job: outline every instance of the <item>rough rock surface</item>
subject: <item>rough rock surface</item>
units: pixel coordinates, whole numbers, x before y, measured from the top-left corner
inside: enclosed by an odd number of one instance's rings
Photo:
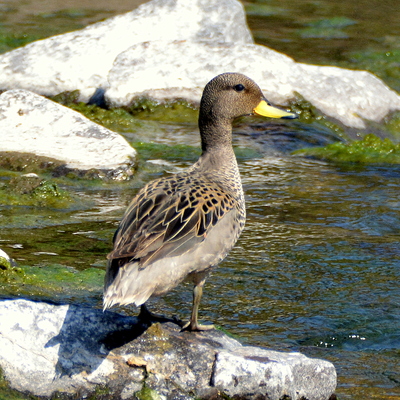
[[[365,71],[355,71],[334,67],[324,67],[297,63],[289,57],[263,46],[252,44],[226,44],[197,43],[182,41],[155,41],[136,44],[118,56],[109,74],[110,89],[106,91],[106,100],[113,106],[127,105],[134,97],[147,96],[160,100],[181,98],[197,104],[200,100],[202,89],[209,80],[223,72],[240,72],[254,79],[260,86],[269,100],[277,104],[285,104],[299,94],[327,115],[336,119],[350,127],[365,128],[364,120],[381,121],[388,112],[400,109],[400,96],[389,88],[375,76]]]
[[[106,95],[110,105],[128,105],[133,98],[146,94],[158,99],[182,99],[198,102],[204,85],[215,75],[228,71],[245,73],[257,81],[266,92],[270,100],[279,104],[285,104],[298,93],[327,115],[350,127],[366,128],[365,120],[379,121],[390,112],[400,109],[400,96],[386,86],[372,74],[362,71],[353,71],[332,67],[313,66],[294,62],[291,58],[262,46],[255,45],[246,23],[244,9],[238,0],[152,0],[133,11],[89,26],[84,29],[38,41],[0,56],[0,89],[23,88],[46,96],[79,89],[81,93],[80,100],[87,101],[98,89],[107,90]]]
[[[233,397],[247,399],[292,399],[327,400],[336,388],[336,373],[333,364],[322,360],[311,359],[299,353],[283,353],[255,347],[246,346],[218,331],[199,333],[180,332],[179,328],[171,323],[146,326],[140,324],[137,319],[109,312],[69,305],[56,305],[19,299],[0,301],[0,368],[12,388],[38,396],[50,396],[58,391],[65,397],[84,398],[93,394],[101,384],[103,396],[96,391],[96,398],[110,398],[133,399],[140,397],[139,393],[150,392],[154,398],[170,399],[219,398]]]
[[[90,121],[79,113],[36,94],[25,90],[17,89],[7,91],[0,95],[0,130],[1,134],[0,151],[11,151],[31,153],[64,161],[67,168],[82,170],[88,170],[92,168],[108,171],[113,171],[114,176],[129,174],[136,157],[136,152],[122,136]]]
[[[153,0],[140,6],[134,11],[91,25],[81,30],[59,35],[32,43],[0,56],[0,89],[22,88],[46,95],[54,95],[64,91],[81,90],[81,100],[86,101],[92,96],[97,88],[107,88],[107,75],[116,56],[134,44],[163,38],[167,40],[210,40],[218,42],[252,43],[252,36],[246,24],[243,6],[236,0]]]

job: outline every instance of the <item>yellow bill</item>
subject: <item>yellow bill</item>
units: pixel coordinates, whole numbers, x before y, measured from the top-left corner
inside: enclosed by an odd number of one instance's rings
[[[264,99],[260,101],[260,102],[254,109],[253,111],[255,114],[267,117],[274,118],[292,119],[298,117],[298,115],[294,113],[287,112],[271,105],[265,100]]]

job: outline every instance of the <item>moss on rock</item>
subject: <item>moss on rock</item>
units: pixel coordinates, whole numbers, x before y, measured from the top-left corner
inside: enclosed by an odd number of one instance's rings
[[[301,96],[297,93],[296,99],[290,102],[290,107],[291,111],[299,115],[299,120],[303,123],[309,124],[314,122],[318,123],[332,131],[337,135],[342,138],[348,139],[348,137],[343,128],[329,119],[324,115],[315,107],[311,103],[307,101]]]
[[[0,290],[4,295],[17,296],[29,296],[29,298],[47,298],[56,299],[71,298],[85,293],[85,296],[89,296],[92,292],[95,297],[99,296],[103,285],[104,271],[98,268],[89,268],[82,271],[63,265],[57,264],[42,266],[28,266],[24,265],[18,266],[14,265],[7,269],[0,269]]]
[[[387,163],[400,164],[400,144],[395,144],[387,138],[383,140],[372,134],[368,134],[361,140],[354,141],[350,143],[339,142],[323,147],[317,147],[304,149],[295,151],[293,154],[307,156],[319,159],[336,162],[342,162],[362,163],[366,164],[373,163]]]
[[[0,202],[4,205],[15,205],[34,206],[58,208],[66,208],[73,202],[73,198],[68,191],[60,189],[56,183],[51,180],[46,180],[33,173],[32,173],[12,177],[9,182],[0,186]]]
[[[147,98],[140,98],[131,103],[127,108],[136,118],[145,119],[150,119],[157,121],[182,122],[197,122],[198,116],[198,109],[194,106],[186,101],[182,100],[162,102],[158,102]]]

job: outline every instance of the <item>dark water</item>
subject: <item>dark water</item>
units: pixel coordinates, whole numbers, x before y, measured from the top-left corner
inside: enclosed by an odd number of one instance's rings
[[[200,312],[200,319],[218,324],[238,336],[242,342],[276,349],[300,351],[307,355],[332,361],[338,370],[338,399],[400,399],[400,167],[393,165],[362,166],[329,164],[290,155],[291,150],[316,143],[330,143],[333,134],[324,128],[314,129],[297,124],[287,125],[277,122],[267,132],[258,126],[236,132],[235,145],[245,150],[239,160],[246,196],[248,217],[246,228],[236,247],[207,282]],[[22,265],[30,265],[37,274],[49,265],[60,264],[62,268],[79,271],[93,269],[102,271],[115,227],[130,199],[141,185],[153,178],[177,171],[191,164],[195,157],[188,156],[188,161],[173,160],[142,163],[137,180],[123,185],[75,182],[67,188],[81,197],[82,203],[71,211],[0,205],[0,246]],[[301,2],[278,1],[260,2],[265,6],[272,6],[274,12],[263,17],[251,16],[249,21],[258,42],[264,42],[302,61],[334,64],[348,59],[348,54],[360,48],[389,50],[398,45],[400,9],[396,0],[348,2],[309,1]],[[174,125],[163,124],[145,136],[156,143],[170,145],[199,143],[196,127],[190,124]],[[152,302],[155,310],[187,318],[190,310],[191,287],[183,285],[163,298]],[[101,289],[98,285],[91,291],[56,288],[49,295],[31,286],[34,296],[101,306]],[[310,38],[303,30],[313,21],[334,16],[345,17],[357,22],[337,29],[336,38],[330,30],[325,38]],[[84,1],[85,5],[95,10],[94,2]],[[144,140],[136,135],[128,135],[131,140]],[[137,310],[123,309],[129,314]]]

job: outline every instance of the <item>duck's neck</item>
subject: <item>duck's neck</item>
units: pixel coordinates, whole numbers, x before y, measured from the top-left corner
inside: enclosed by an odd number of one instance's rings
[[[222,174],[225,171],[235,171],[239,172],[237,163],[235,155],[232,146],[219,146],[210,148],[205,151],[203,150],[202,154],[196,164],[202,168],[203,170],[214,171],[218,174]]]
[[[232,120],[220,116],[217,118],[213,117],[212,112],[204,112],[204,108],[200,110],[199,126],[201,138],[202,154],[195,166],[195,168],[199,167],[204,171],[217,175],[229,175],[240,183],[240,175],[235,155],[232,146]]]
[[[232,122],[233,121],[221,118],[216,119],[208,118],[202,116],[199,120],[199,126],[201,137],[202,152],[210,152],[215,149],[228,148],[232,149]]]
[[[232,190],[233,187],[241,196],[242,189],[239,170],[232,145],[232,128],[231,121],[227,123],[213,121],[208,123],[203,120],[199,125],[201,131],[202,147],[202,154],[197,162],[193,165],[193,169],[200,169],[210,175],[218,178],[219,184],[226,185],[226,190]]]

